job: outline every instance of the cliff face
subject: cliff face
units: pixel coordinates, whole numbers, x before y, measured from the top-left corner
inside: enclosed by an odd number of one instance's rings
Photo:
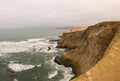
[[[55,59],[55,61],[68,67],[72,67],[73,71],[73,72],[77,78],[73,79],[73,81],[118,81],[120,80],[119,75],[120,77],[120,68],[119,70],[120,62],[120,43],[119,45],[120,39],[120,22],[119,21],[115,21],[111,22],[103,22],[95,25],[87,27],[89,28],[79,29],[79,31],[64,32],[60,39],[58,43],[59,44],[58,47],[66,48],[70,49],[70,50],[64,53],[59,59],[59,62],[57,57],[57,59]],[[117,68],[117,69],[115,68],[116,66]],[[111,79],[113,80],[108,80]],[[119,73],[116,73],[117,72]]]
[[[72,80],[73,81],[120,81],[120,29],[119,29],[116,35],[111,43],[108,48],[107,51],[106,51],[104,56],[103,59],[100,60],[94,67],[84,74]]]
[[[83,32],[87,29],[85,28],[79,28],[81,29],[77,29],[69,30],[63,33],[63,34],[58,42],[59,46],[58,44],[58,47],[63,48],[73,49],[77,47],[79,42],[82,38],[82,36],[84,33]]]

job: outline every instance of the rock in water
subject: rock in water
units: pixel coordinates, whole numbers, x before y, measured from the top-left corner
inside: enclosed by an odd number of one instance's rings
[[[51,50],[51,46],[50,48],[49,46],[47,51],[50,51]]]
[[[60,65],[64,65],[63,64],[61,60],[61,57],[57,56],[56,56],[54,60],[54,62],[55,62]]]

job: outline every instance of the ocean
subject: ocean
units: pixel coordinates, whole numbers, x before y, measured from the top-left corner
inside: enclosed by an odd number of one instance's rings
[[[34,28],[26,29],[28,28],[23,28],[21,29],[0,29],[0,81],[69,81],[72,76],[73,76],[71,68],[65,68],[64,66],[56,64],[54,61],[55,56],[59,56],[63,53],[64,49],[58,49],[56,48],[57,44],[57,42],[49,41],[51,40],[58,39],[58,36],[62,35],[63,31],[65,31],[65,29],[47,28]]]

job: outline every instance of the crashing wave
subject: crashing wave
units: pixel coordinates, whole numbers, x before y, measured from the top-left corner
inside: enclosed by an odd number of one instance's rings
[[[55,77],[58,73],[57,69],[56,71],[53,71],[48,74],[48,78],[51,79]]]
[[[54,62],[55,57],[53,57],[49,62],[47,61],[46,63],[50,63],[51,67],[53,67],[57,70],[59,70],[63,71],[64,78],[59,81],[68,81],[72,78],[71,77],[75,76],[72,74],[72,69],[70,68],[65,68],[65,67],[61,65],[60,67],[60,65],[58,66],[59,65]]]
[[[14,53],[25,52],[29,52],[33,51],[36,52],[51,53],[57,52],[55,49],[56,43],[50,43],[47,39],[43,38],[38,38],[40,39],[29,39],[26,41],[12,42],[7,41],[1,42],[0,43],[0,52],[1,54],[8,53]],[[48,47],[52,48],[50,49],[52,50],[48,50]]]

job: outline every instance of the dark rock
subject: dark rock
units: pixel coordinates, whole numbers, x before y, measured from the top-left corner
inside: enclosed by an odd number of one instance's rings
[[[65,60],[64,61],[61,57],[57,56],[56,56],[54,60],[54,62],[55,62],[60,65],[64,65],[66,67],[70,67],[71,65],[71,61],[69,59]]]
[[[51,46],[50,48],[49,46],[47,51],[50,51],[51,50]]]
[[[61,48],[65,49],[67,47],[65,47],[58,45],[57,44],[56,48]]]
[[[53,39],[49,40],[49,42],[56,42],[60,40],[58,39]]]
[[[56,56],[54,60],[54,62],[60,65],[63,65],[63,63],[61,59],[61,57],[57,56]]]

